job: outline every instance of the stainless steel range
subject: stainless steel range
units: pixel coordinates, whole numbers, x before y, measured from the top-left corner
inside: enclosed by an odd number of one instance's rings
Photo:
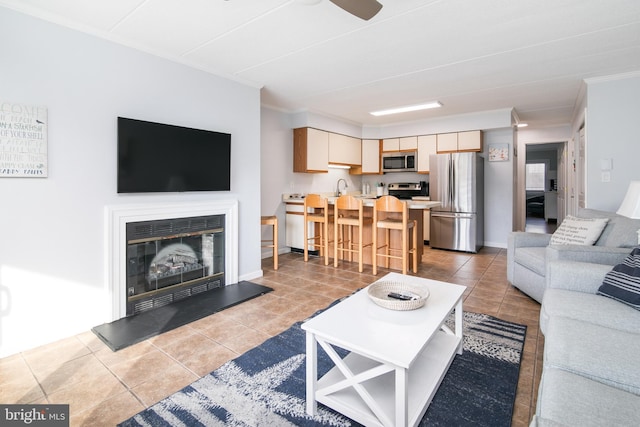
[[[422,181],[421,182],[409,183],[410,182],[398,183],[392,183],[388,184],[388,189],[389,195],[394,196],[400,199],[410,199],[415,196],[429,196],[429,183]]]

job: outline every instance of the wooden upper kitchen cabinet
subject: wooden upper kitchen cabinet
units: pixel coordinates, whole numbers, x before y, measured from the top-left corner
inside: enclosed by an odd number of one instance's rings
[[[470,131],[439,134],[437,136],[437,152],[440,153],[467,152],[481,152],[482,148],[483,136],[480,130]]]
[[[417,136],[409,136],[411,137],[393,138],[382,139],[383,144],[382,151],[384,152],[388,152],[409,151],[417,149]]]
[[[399,138],[399,145],[400,151],[404,151],[417,150],[418,146],[418,137],[416,136],[412,136],[408,137],[405,137]]]
[[[399,142],[399,138],[388,138],[382,140],[382,151],[385,152],[396,152],[400,150]]]
[[[417,156],[418,158],[417,163],[418,169],[418,173],[430,173],[430,168],[429,157],[433,154],[437,154],[437,135],[423,135],[417,137]]]
[[[458,133],[456,132],[451,133],[437,134],[437,153],[450,153],[458,151]]]
[[[364,139],[362,142],[362,165],[360,169],[352,168],[352,173],[357,174],[381,174],[380,156],[381,144],[379,139]]]
[[[314,173],[328,172],[329,156],[329,134],[328,132],[312,128],[298,128],[294,130],[294,149],[293,157],[294,159],[293,172],[301,172]]]
[[[474,131],[458,132],[458,151],[465,152],[481,152],[483,149],[483,133],[479,130]]]
[[[332,164],[336,164],[354,166],[360,166],[362,163],[362,152],[361,141],[360,139],[344,135],[333,133],[329,133],[329,148],[328,161]]]

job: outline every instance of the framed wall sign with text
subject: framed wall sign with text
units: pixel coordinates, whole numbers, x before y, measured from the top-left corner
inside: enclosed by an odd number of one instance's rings
[[[0,101],[0,177],[47,177],[48,173],[47,148],[47,108],[42,106],[36,106]]]

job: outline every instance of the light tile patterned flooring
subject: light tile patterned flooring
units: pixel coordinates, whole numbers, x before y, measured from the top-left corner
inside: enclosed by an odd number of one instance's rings
[[[262,261],[264,276],[253,281],[274,288],[273,292],[114,353],[90,331],[0,360],[0,403],[70,403],[71,426],[113,426],[210,372],[222,364],[303,319],[337,299],[365,286],[385,274],[384,270],[374,277],[369,266],[363,273],[357,273],[357,263],[341,263],[339,267],[325,266],[320,258],[313,258],[306,264],[301,254],[290,253],[280,257],[280,268],[274,272],[271,257]],[[516,426],[527,426],[534,412],[542,358],[543,338],[538,329],[539,304],[506,283],[506,253],[504,249],[484,248],[477,255],[430,249],[426,246],[418,276],[466,285],[464,310],[485,313],[528,326],[512,424]]]

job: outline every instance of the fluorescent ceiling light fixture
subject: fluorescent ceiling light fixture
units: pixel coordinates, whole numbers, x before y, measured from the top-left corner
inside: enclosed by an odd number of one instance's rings
[[[371,112],[369,114],[376,116],[380,116],[401,113],[429,109],[442,107],[441,103],[437,101],[433,102],[411,106],[401,107],[390,109]]]
[[[517,126],[519,128],[526,127],[529,125],[526,123],[518,123]]]

